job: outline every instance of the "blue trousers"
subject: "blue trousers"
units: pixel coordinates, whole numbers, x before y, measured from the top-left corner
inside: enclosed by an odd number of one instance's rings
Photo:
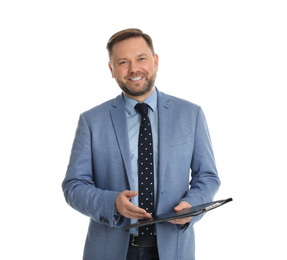
[[[159,260],[158,251],[156,246],[154,247],[137,247],[130,245],[129,246],[128,252],[126,260]]]

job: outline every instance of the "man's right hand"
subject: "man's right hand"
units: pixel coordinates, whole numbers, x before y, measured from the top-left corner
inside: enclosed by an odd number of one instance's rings
[[[135,219],[147,219],[152,218],[151,214],[146,212],[147,211],[143,209],[136,206],[130,202],[130,198],[133,197],[137,196],[138,192],[136,191],[125,190],[118,195],[115,202],[116,207],[116,211],[121,215],[128,218]]]

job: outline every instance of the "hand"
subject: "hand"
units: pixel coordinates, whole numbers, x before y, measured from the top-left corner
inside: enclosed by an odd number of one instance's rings
[[[115,202],[116,207],[116,211],[123,216],[129,218],[135,219],[139,219],[152,218],[151,214],[147,213],[146,210],[143,209],[136,206],[130,202],[130,198],[133,197],[137,196],[138,192],[136,191],[125,190],[118,195]]]
[[[189,203],[185,201],[182,201],[173,209],[177,212],[182,210],[188,208],[192,207]],[[193,217],[189,217],[187,218],[183,218],[169,221],[170,223],[175,224],[183,225],[190,222],[192,218]]]

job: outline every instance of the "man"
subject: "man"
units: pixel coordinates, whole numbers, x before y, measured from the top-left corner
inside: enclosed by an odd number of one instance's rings
[[[185,218],[146,227],[148,232],[133,229],[124,232],[121,228],[140,219],[151,218],[153,214],[162,214],[173,210],[178,211],[203,203],[211,202],[220,184],[216,168],[210,139],[204,115],[200,107],[189,102],[164,94],[154,87],[158,66],[158,57],[154,52],[151,38],[137,29],[129,29],[113,34],[107,45],[110,60],[109,65],[112,76],[124,92],[114,99],[106,102],[84,113],[80,117],[66,176],[62,185],[65,197],[70,206],[91,218],[83,258],[87,260],[137,259],[190,260],[194,259],[194,233],[193,224],[203,216]],[[148,206],[141,206],[148,202]]]

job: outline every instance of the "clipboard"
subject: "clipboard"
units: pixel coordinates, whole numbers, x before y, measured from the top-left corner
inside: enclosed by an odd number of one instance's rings
[[[157,215],[150,219],[146,219],[140,220],[137,222],[123,227],[122,230],[128,230],[132,228],[144,226],[162,222],[170,221],[171,220],[189,217],[193,217],[202,214],[219,207],[233,200],[232,198],[229,198],[225,200],[220,200],[194,206],[190,208],[184,209],[178,212],[173,211],[168,213]]]

